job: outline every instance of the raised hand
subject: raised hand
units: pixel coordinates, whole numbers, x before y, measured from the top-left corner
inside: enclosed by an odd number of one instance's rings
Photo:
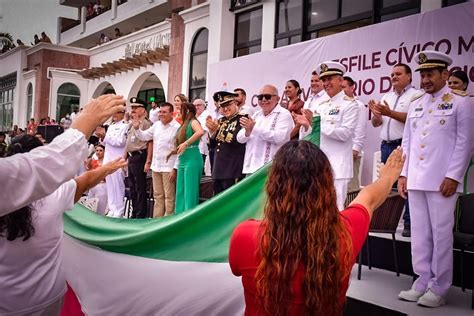
[[[245,130],[246,131],[245,135],[248,137],[251,133],[255,125],[255,121],[253,119],[246,117],[241,117],[240,119],[240,123]]]
[[[95,99],[93,99],[86,105],[81,113],[75,118],[70,127],[81,131],[85,136],[88,139],[97,126],[102,124],[115,113],[125,111],[125,101],[122,96],[109,94],[107,95],[103,95]]]
[[[388,177],[394,183],[399,177],[405,161],[405,156],[403,155],[403,151],[400,146],[394,150],[389,157],[386,163],[381,167],[380,172],[380,177]]]

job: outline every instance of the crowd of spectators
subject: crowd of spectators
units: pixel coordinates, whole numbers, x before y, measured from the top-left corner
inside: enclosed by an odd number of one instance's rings
[[[16,39],[16,46],[13,39],[10,34],[6,33],[4,35],[7,40],[6,41],[2,43],[2,45],[0,49],[0,54],[2,54],[18,46],[25,46],[24,42],[20,39]],[[36,34],[34,35],[33,42],[29,43],[33,46],[36,45],[42,42],[47,43],[52,43],[51,39],[47,36],[45,32],[41,32],[41,38]]]

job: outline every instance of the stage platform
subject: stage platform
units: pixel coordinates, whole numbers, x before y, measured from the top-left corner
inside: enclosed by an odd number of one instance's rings
[[[460,256],[458,251],[454,250],[454,273],[453,284],[446,298],[447,302],[445,306],[433,309],[419,306],[415,303],[403,301],[397,298],[399,292],[410,288],[413,281],[413,273],[411,265],[410,239],[400,235],[404,225],[400,224],[397,231],[396,240],[400,277],[396,276],[392,246],[391,235],[371,233],[369,237],[372,269],[368,270],[366,250],[362,249],[363,262],[361,280],[357,279],[358,266],[356,262],[352,271],[350,285],[347,295],[348,299],[346,311],[344,315],[348,316],[357,315],[369,316],[374,315],[394,316],[399,315],[431,316],[446,315],[455,316],[474,315],[474,310],[471,309],[471,290],[473,282],[474,271],[468,267],[474,267],[474,253],[466,253],[465,270],[465,283],[467,288],[465,292],[461,291],[460,268]]]
[[[369,270],[364,267],[361,281],[357,279],[357,266],[354,266],[351,277],[350,284],[347,294],[349,300],[346,315],[378,315],[382,316],[400,315],[429,316],[470,316],[474,315],[474,310],[471,309],[471,290],[467,290],[463,293],[459,287],[452,286],[446,298],[447,304],[438,308],[429,308],[418,306],[416,303],[399,300],[397,297],[400,290],[404,290],[410,288],[412,281],[412,277],[404,274],[397,277],[393,272],[375,268]]]

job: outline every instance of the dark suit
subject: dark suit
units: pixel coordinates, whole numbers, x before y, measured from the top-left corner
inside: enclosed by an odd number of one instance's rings
[[[239,181],[245,176],[242,173],[246,145],[238,142],[236,138],[237,134],[242,127],[240,124],[240,118],[244,116],[238,113],[230,118],[223,117],[218,120],[219,125],[215,134],[210,137],[210,142],[215,148],[212,176],[214,185],[214,194],[220,193]]]

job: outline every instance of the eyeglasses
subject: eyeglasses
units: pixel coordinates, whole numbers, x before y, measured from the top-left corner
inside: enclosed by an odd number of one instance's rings
[[[276,95],[270,94],[260,94],[256,96],[258,97],[256,98],[260,101],[262,101],[265,97],[265,100],[270,100],[273,96],[277,96]]]

